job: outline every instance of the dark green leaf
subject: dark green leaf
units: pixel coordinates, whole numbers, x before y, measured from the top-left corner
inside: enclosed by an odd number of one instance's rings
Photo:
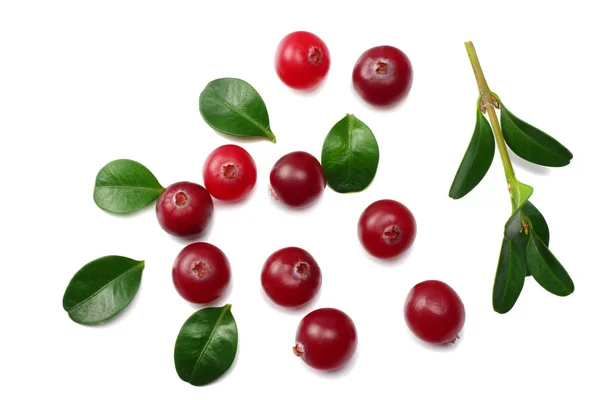
[[[519,247],[523,254],[525,254],[528,242],[530,238],[529,232],[534,229],[547,248],[549,245],[549,228],[543,216],[531,202],[527,201],[523,205],[519,210],[520,215],[519,218],[520,221],[519,226],[520,231],[518,235],[511,237],[511,238]],[[528,227],[528,233],[525,232],[523,226],[525,222]],[[526,268],[526,276],[530,276],[531,274],[528,268]],[[509,233],[506,231],[505,235]]]
[[[528,218],[524,213],[524,206],[527,202],[517,210],[509,219],[505,225],[504,237],[514,243],[524,257],[526,250],[527,244],[530,238],[530,230],[524,230],[524,223],[530,224]],[[526,277],[530,275],[525,262]]]
[[[275,143],[276,139],[270,128],[268,113],[264,101],[255,89],[245,81],[234,78],[222,78],[211,81],[202,92],[199,99],[199,106],[201,115],[208,125],[219,132],[230,135],[242,137],[264,137]]]
[[[518,244],[518,239],[522,232],[522,209],[520,208],[514,213],[513,213],[505,225],[504,237]]]
[[[124,214],[133,212],[145,207],[157,199],[164,189],[157,180],[155,176],[143,165],[133,160],[122,159],[111,162],[102,168],[97,175],[94,190],[94,201],[101,209],[113,213]]]
[[[323,145],[321,159],[327,181],[332,189],[341,193],[358,192],[363,190],[372,182],[377,170],[379,159],[379,150],[377,142],[371,130],[361,121],[351,114],[347,114],[344,118],[335,124],[328,134]]]
[[[511,149],[519,156],[524,159],[533,163],[545,166],[558,167],[568,165],[573,157],[572,153],[565,147],[555,139],[533,126],[521,120],[511,113],[502,102],[501,105],[501,121],[502,131],[506,142]]]
[[[174,353],[175,366],[178,374],[181,379],[195,386],[201,386],[211,383],[225,373],[233,363],[237,350],[238,336],[237,327],[231,311],[231,304],[226,306],[205,308],[196,312],[183,324],[176,341]]]
[[[532,275],[537,282],[548,291],[559,296],[566,296],[570,294],[574,291],[574,284],[570,277],[564,268],[556,258],[550,251],[534,230],[530,230],[531,237],[527,245],[526,254],[526,260],[527,266]]]
[[[495,311],[502,314],[510,311],[516,302],[521,292],[525,281],[525,265],[522,253],[516,244],[504,237],[503,241],[494,284],[493,295],[493,306]]]
[[[477,109],[476,124],[475,129],[468,147],[456,174],[449,193],[450,198],[458,199],[469,193],[472,189],[476,187],[486,174],[493,160],[495,148],[495,143],[492,130],[484,115]]]
[[[139,261],[120,256],[106,256],[88,263],[75,274],[68,285],[63,298],[63,307],[73,321],[86,325],[99,324],[108,320],[116,315],[129,305],[138,291],[144,267],[144,261]]]
[[[547,248],[549,245],[549,228],[543,216],[531,202],[526,201],[511,217],[505,226],[505,237],[511,240],[516,244],[523,254],[525,254],[530,235],[531,229],[534,229]],[[526,276],[531,275],[527,267]],[[528,227],[526,232],[524,228],[524,223]]]
[[[545,219],[539,211],[531,202],[527,201],[521,208],[523,215],[528,218],[532,229],[534,229],[537,234],[545,245],[548,247],[549,245],[549,239],[550,237],[549,228]]]

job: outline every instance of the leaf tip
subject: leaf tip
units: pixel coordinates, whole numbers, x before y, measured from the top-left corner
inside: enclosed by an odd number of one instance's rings
[[[506,309],[501,307],[501,306],[494,304],[493,305],[494,311],[497,313],[502,315],[507,313],[511,309]]]
[[[461,198],[465,195],[463,194],[461,194],[459,190],[454,186],[453,184],[449,191],[448,196],[453,199],[456,200]]]
[[[264,136],[270,141],[273,143],[276,143],[276,137],[270,128],[268,128],[264,131],[265,135]]]
[[[569,281],[567,284],[566,290],[562,293],[558,295],[561,297],[565,297],[571,295],[573,292],[574,294],[575,287],[574,283],[571,277],[569,275]]]

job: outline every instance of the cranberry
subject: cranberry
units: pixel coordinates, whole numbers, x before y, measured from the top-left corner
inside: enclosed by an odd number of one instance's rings
[[[404,314],[407,325],[415,335],[424,341],[434,344],[454,343],[465,322],[465,311],[464,306],[459,296],[450,286],[443,282],[435,280],[428,280],[415,285],[408,295],[404,307]]]
[[[310,154],[305,152],[298,151],[287,154],[278,160],[271,171],[270,176],[271,187],[275,195],[285,203],[290,206],[299,207],[305,206],[316,200],[321,194],[326,186],[326,182],[322,166],[316,158]]]
[[[175,260],[172,271],[172,276],[175,288],[182,297],[189,302],[198,303],[208,303],[220,297],[228,286],[230,279],[230,265],[228,260],[224,253],[217,247],[211,244],[203,242],[196,242],[189,245],[182,249]]]
[[[304,305],[314,297],[318,291],[321,285],[321,271],[315,259],[306,251],[300,248],[294,247],[288,247],[277,251],[268,258],[265,263],[261,275],[261,281],[263,288],[270,299],[280,306],[289,307],[298,307]]]
[[[369,103],[376,106],[388,106],[398,102],[406,97],[412,85],[412,68],[409,58],[400,50],[391,46],[379,46],[370,49],[363,53],[355,64],[353,72],[353,78],[354,88],[363,99]]]
[[[242,148],[236,145],[224,145],[211,152],[205,161],[203,169],[203,173],[204,183],[209,193],[214,197],[220,200],[227,201],[238,201],[246,197],[254,187],[257,177],[256,166],[254,161],[250,154]]]
[[[352,358],[357,346],[357,335],[355,325],[348,315],[338,309],[330,308],[322,308],[311,312],[304,317],[297,328],[296,339],[296,344],[293,349],[296,356],[301,357],[309,366],[321,370],[331,370],[341,368]]]
[[[407,207],[397,201],[391,200],[381,200],[373,203],[367,207],[359,218],[358,229],[358,235],[361,243],[366,250],[372,255],[378,258],[387,259],[393,258],[398,256],[408,249],[414,241],[416,233],[416,223],[413,215]]]
[[[275,66],[277,74],[283,83],[292,88],[297,89],[310,89],[318,85],[324,79],[328,72],[330,65],[330,57],[328,49],[324,42],[318,37],[311,33],[303,31],[298,31],[289,34],[282,39],[276,51],[275,60]]]
[[[206,229],[213,215],[213,203],[209,194],[203,186],[189,182],[178,182],[166,188],[159,197],[156,206],[157,217],[160,225],[167,232],[173,235],[183,237],[189,237],[199,235]]]

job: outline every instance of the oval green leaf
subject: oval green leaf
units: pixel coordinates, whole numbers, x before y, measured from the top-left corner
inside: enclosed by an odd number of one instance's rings
[[[493,307],[496,312],[503,314],[511,310],[518,298],[524,285],[526,270],[522,252],[517,245],[505,237],[503,241],[497,269],[493,291]]]
[[[210,82],[202,92],[199,99],[199,107],[201,115],[207,124],[217,131],[229,135],[241,137],[264,137],[276,143],[275,136],[270,128],[268,113],[264,101],[256,90],[249,84],[241,79],[231,78],[220,78]]]
[[[378,144],[372,132],[367,125],[351,114],[347,114],[344,118],[335,124],[327,135],[322,148],[321,160],[327,181],[332,189],[340,193],[359,192],[365,189],[373,180],[377,170],[379,159],[379,151]]]
[[[449,193],[450,198],[458,199],[464,196],[477,186],[486,174],[492,163],[495,150],[495,143],[493,133],[490,124],[478,108],[477,112],[475,129],[468,147],[456,174]]]
[[[97,175],[95,183],[94,194],[94,200],[98,207],[108,212],[120,214],[125,214],[134,212],[143,208],[155,201],[164,189],[153,174],[143,165],[135,161],[126,159],[119,159],[111,162],[102,168]]]
[[[574,292],[574,284],[572,280],[565,269],[548,248],[534,230],[531,230],[531,236],[528,242],[526,252],[526,263],[529,270],[536,281],[546,290],[558,296],[566,296]]]
[[[106,256],[88,263],[75,274],[68,285],[63,297],[63,307],[73,321],[86,325],[93,325],[102,323],[112,318],[128,306],[138,292],[144,267],[144,261],[139,261],[120,256]]]
[[[202,309],[194,313],[183,325],[176,340],[174,356],[176,371],[181,379],[195,386],[202,386],[213,382],[227,371],[234,361],[237,349],[238,337],[237,325],[231,312],[231,304],[220,307],[211,307]]]
[[[506,142],[513,152],[522,158],[530,162],[544,166],[557,167],[568,165],[573,157],[572,153],[568,149],[555,139],[537,128],[521,120],[509,111],[503,103],[501,103],[501,121],[502,131]]]

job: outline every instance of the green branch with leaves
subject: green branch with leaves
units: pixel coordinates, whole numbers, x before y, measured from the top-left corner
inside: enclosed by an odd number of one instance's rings
[[[533,188],[517,180],[506,145],[518,156],[532,163],[550,167],[560,167],[568,165],[573,156],[567,148],[549,135],[516,117],[501,101],[498,95],[490,90],[486,81],[472,42],[466,42],[466,48],[477,82],[480,94],[477,102],[475,130],[452,184],[449,194],[451,198],[460,199],[476,187],[486,174],[492,163],[496,146],[501,157],[512,207],[512,215],[506,223],[493,290],[493,307],[496,312],[505,313],[511,310],[520,295],[527,275],[531,275],[544,289],[558,296],[566,296],[574,292],[574,283],[562,265],[549,249],[549,229],[544,217],[529,200],[533,192]],[[500,120],[497,116],[496,110],[500,110]]]

